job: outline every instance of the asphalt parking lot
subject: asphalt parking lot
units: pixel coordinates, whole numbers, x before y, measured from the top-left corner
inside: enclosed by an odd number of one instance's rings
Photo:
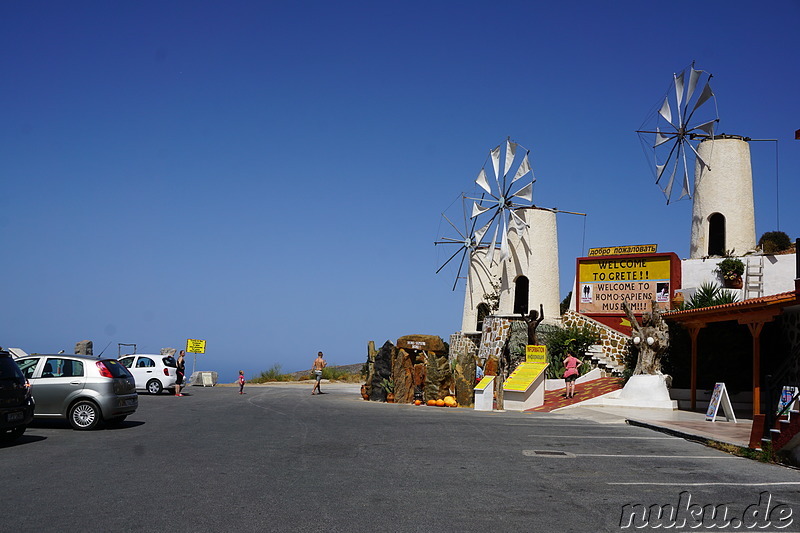
[[[739,458],[679,438],[619,423],[605,423],[556,414],[491,413],[468,410],[364,402],[353,385],[323,385],[324,395],[310,396],[310,385],[247,386],[242,396],[232,387],[189,387],[185,397],[141,395],[139,409],[120,428],[75,432],[64,422],[36,422],[15,445],[0,449],[3,483],[0,531],[345,531],[477,532],[482,531],[630,531],[619,526],[634,505],[674,505],[726,506],[730,517],[741,517],[745,510],[769,509],[759,531],[800,531],[800,471]],[[746,530],[733,520],[726,530],[701,524],[692,531]],[[658,523],[648,514],[644,530]]]

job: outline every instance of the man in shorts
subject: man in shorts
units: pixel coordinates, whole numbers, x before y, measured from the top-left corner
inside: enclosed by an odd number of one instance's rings
[[[322,372],[323,368],[325,368],[327,364],[323,357],[323,353],[320,351],[312,366],[312,371],[315,376],[315,383],[311,394],[323,394],[320,388],[320,385],[322,377]]]

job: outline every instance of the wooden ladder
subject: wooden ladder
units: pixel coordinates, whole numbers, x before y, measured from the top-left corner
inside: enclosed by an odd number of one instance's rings
[[[744,299],[761,297],[763,293],[764,255],[748,256],[746,262],[744,290]]]

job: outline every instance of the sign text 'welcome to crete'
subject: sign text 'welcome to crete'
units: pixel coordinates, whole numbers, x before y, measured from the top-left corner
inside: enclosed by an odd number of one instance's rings
[[[578,296],[578,311],[587,314],[616,314],[623,313],[622,304],[626,300],[635,314],[641,313],[649,310],[651,301],[657,301],[660,307],[668,307],[672,296],[672,290],[680,287],[680,263],[674,253],[651,255],[578,258],[578,280],[576,289]]]

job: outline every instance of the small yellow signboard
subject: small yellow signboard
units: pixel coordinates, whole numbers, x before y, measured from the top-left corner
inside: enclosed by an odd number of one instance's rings
[[[205,354],[206,340],[191,339],[187,339],[186,348],[186,352]]]
[[[546,363],[546,345],[526,345],[526,363]]]
[[[593,257],[598,256],[619,255],[632,254],[655,253],[657,252],[657,244],[650,244],[648,245],[637,245],[619,246],[596,248],[590,248],[589,251],[588,256]]]
[[[478,384],[476,385],[475,390],[485,390],[493,380],[494,376],[484,376]]]
[[[503,385],[503,391],[521,392],[525,392],[548,366],[547,363],[530,363],[526,362],[520,364],[508,378]]]

